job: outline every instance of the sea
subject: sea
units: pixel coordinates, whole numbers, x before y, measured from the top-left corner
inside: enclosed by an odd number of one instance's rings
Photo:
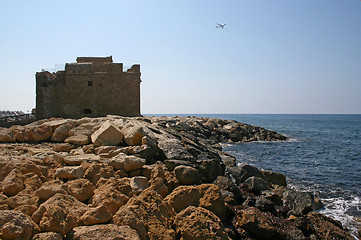
[[[311,192],[324,203],[324,208],[318,211],[341,222],[357,240],[357,228],[360,227],[361,213],[361,115],[331,114],[190,114],[176,116],[187,116],[208,117],[232,120],[261,127],[281,133],[289,137],[289,141],[279,142],[268,142],[264,141],[247,143],[224,144],[223,150],[235,156],[238,163],[247,163],[260,169],[274,171],[286,175],[288,186],[297,190]]]

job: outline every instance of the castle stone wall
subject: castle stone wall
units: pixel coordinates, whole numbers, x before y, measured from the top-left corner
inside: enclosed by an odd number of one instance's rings
[[[54,117],[71,118],[80,118],[85,116],[92,117],[105,116],[109,114],[128,116],[140,116],[140,65],[134,65],[127,72],[123,72],[123,63],[113,63],[111,57],[106,58],[78,58],[76,63],[66,64],[65,71],[60,71],[54,74],[47,72],[40,72],[36,73],[36,115],[38,119]]]

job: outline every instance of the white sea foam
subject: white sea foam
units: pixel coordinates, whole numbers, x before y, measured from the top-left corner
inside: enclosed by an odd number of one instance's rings
[[[356,196],[352,196],[348,199],[342,198],[343,197],[321,199],[325,206],[320,212],[321,213],[338,221],[342,223],[342,225],[348,229],[355,239],[357,239],[357,230],[359,226],[360,228],[360,223],[356,222],[353,216],[349,215],[348,212],[356,212],[354,211],[360,212],[361,202],[361,198]]]

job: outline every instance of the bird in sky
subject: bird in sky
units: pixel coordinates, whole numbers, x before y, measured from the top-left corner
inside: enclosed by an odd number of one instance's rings
[[[226,24],[227,23],[220,24],[218,22],[216,28],[222,28],[223,29]]]

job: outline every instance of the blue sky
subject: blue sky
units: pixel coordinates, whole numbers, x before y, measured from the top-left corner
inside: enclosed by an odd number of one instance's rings
[[[35,73],[43,68],[54,68],[55,64],[75,62],[77,56],[113,56],[114,62],[123,62],[126,67],[136,63],[141,64],[142,77],[141,92],[142,114],[169,113],[356,113],[361,114],[361,0],[355,0],[212,0],[181,0],[86,1],[0,0],[0,82],[0,110],[29,110],[35,107]],[[223,30],[215,28],[216,23],[228,23]]]

